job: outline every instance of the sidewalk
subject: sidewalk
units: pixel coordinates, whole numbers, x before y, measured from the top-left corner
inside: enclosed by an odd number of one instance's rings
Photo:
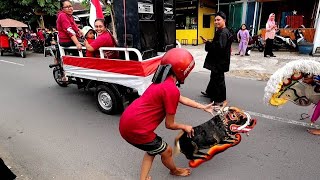
[[[238,52],[238,43],[232,43],[232,51],[230,67],[230,71],[225,75],[229,76],[233,76],[252,79],[264,81],[267,81],[272,74],[278,69],[283,66],[287,63],[291,61],[302,59],[307,60],[315,60],[320,62],[320,57],[313,57],[308,55],[300,54],[297,52],[291,52],[282,50],[273,52],[277,57],[267,58],[263,57],[263,52],[259,52],[258,50],[251,51],[250,56],[242,56],[233,55]],[[207,53],[204,49],[204,44],[202,44],[197,46],[187,45],[181,47],[189,50],[195,59],[196,65],[193,72],[206,72],[210,73],[210,71],[203,68],[204,61]]]

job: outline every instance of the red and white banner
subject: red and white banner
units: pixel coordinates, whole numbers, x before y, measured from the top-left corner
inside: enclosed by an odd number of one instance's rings
[[[132,88],[137,90],[140,96],[151,83],[152,78],[161,60],[161,57],[157,57],[143,61],[112,60],[96,58],[85,57],[85,58],[70,56],[63,56],[63,60],[65,73],[69,76],[77,77],[99,81],[117,84]]]
[[[98,0],[91,0],[90,7],[90,12],[89,21],[90,25],[94,28],[94,21],[97,19],[104,19],[104,17],[100,1]]]

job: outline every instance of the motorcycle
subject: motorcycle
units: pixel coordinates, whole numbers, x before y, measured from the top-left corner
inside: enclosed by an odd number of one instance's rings
[[[250,37],[249,39],[248,46],[246,50],[246,55],[250,55],[251,50],[257,49],[259,52],[263,52],[264,50],[264,42],[262,37],[261,34],[257,35],[251,36],[252,33],[252,29],[250,29],[249,32]]]
[[[273,43],[273,49],[277,51],[280,49],[285,49],[289,50],[292,49],[296,49],[297,46],[289,36],[284,37],[280,35],[280,30],[278,30],[275,35],[275,37]]]
[[[23,40],[22,41],[19,37],[18,39],[14,39],[14,46],[13,51],[16,55],[18,54],[22,56],[20,57],[26,58],[26,49],[24,45]]]
[[[298,45],[296,46],[303,45],[312,45],[312,43],[307,41],[304,37],[304,36],[301,29],[297,28],[299,29],[297,29],[293,31],[294,33],[295,39],[295,43]]]
[[[5,52],[12,53],[16,55],[20,55],[23,58],[27,57],[26,56],[26,49],[23,42],[20,38],[10,38],[6,35],[1,35],[0,40],[0,55],[3,56]]]
[[[249,53],[249,51],[254,50],[256,48],[259,52],[263,52],[264,50],[264,43],[263,39],[261,35],[256,35],[252,37],[251,36],[248,44],[248,47],[246,53],[250,54]]]

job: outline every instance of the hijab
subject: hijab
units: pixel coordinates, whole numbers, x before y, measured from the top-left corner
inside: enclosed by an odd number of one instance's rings
[[[275,24],[275,20],[273,19],[272,21],[271,16],[275,16],[274,12],[273,14],[272,12],[269,16],[267,23],[269,26],[269,27],[273,27]]]

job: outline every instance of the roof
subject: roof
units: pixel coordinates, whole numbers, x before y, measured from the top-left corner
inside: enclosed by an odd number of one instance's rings
[[[76,11],[82,11],[87,10],[82,4],[78,2],[74,2],[73,5],[73,10]]]
[[[0,27],[28,27],[28,25],[26,25],[26,24],[16,20],[12,19],[1,19],[0,22]]]
[[[80,3],[82,2],[77,2],[73,1],[73,8],[74,12],[81,11],[85,11],[89,10],[89,9],[85,7]],[[100,2],[102,9],[104,9],[105,8],[103,3]]]

